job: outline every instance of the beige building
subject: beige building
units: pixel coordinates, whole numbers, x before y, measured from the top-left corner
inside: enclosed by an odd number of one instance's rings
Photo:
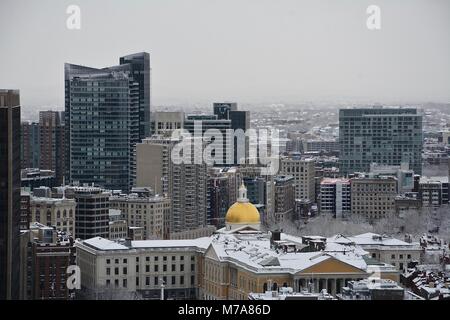
[[[155,193],[163,195],[169,192],[170,159],[170,153],[171,149],[176,142],[177,141],[170,138],[156,135],[149,138],[143,139],[142,142],[136,145],[137,170],[136,187],[150,187],[154,189]]]
[[[128,228],[126,220],[117,220],[113,221],[109,221],[109,239],[111,240],[115,240],[124,239],[128,238]]]
[[[364,217],[370,220],[378,219],[387,217],[395,212],[395,200],[397,193],[397,179],[393,177],[381,177],[379,178],[356,178],[351,180],[351,209],[352,215],[356,215]]]
[[[173,131],[179,129],[183,129],[185,116],[184,112],[152,112],[150,117],[151,121],[151,135],[160,135],[170,137]]]
[[[280,159],[280,174],[294,176],[295,192],[295,198],[305,200],[315,201],[315,163],[313,159],[307,159],[287,158],[288,157]]]
[[[170,198],[159,196],[147,197],[134,194],[122,195],[114,195],[110,197],[110,208],[122,211],[122,217],[127,223],[129,227],[142,227],[144,239],[167,239],[169,235],[170,203]]]
[[[197,299],[201,296],[200,292],[202,284],[203,274],[202,268],[203,262],[203,254],[210,241],[208,237],[192,240],[152,240],[116,242],[102,238],[97,237],[75,243],[77,254],[77,264],[81,270],[81,281],[82,289],[88,293],[88,298],[106,299],[115,297],[122,298],[138,295],[146,299],[160,299],[161,293],[161,285],[164,285],[165,299]]]
[[[74,199],[60,198],[31,197],[30,202],[31,222],[38,222],[47,226],[55,226],[59,230],[70,234],[74,239],[76,236],[75,223],[76,203]]]

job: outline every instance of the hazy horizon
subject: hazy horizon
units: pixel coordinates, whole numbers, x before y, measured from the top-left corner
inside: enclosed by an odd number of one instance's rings
[[[20,89],[22,105],[64,108],[64,62],[99,68],[118,64],[118,57],[135,52],[146,51],[151,55],[152,77],[152,106],[209,104],[213,101],[235,101],[241,104],[327,102],[372,103],[391,104],[433,102],[450,103],[450,45],[450,2],[446,0],[412,0],[407,2],[399,0],[343,1],[323,0],[237,1],[199,0],[133,1],[99,0],[59,1],[3,0],[0,4],[0,27],[2,38],[0,45],[0,88]],[[371,3],[381,7],[381,30],[371,31],[366,28],[366,9]],[[66,29],[66,9],[71,3],[81,7],[81,30]]]

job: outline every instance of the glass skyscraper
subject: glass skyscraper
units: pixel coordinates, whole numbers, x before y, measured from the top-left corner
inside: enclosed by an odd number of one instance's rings
[[[135,145],[142,140],[149,131],[150,100],[149,65],[149,53],[140,53],[120,58],[121,65],[99,69],[70,64],[65,64],[65,110],[68,180],[72,183],[91,183],[109,189],[119,189],[128,192],[135,183]]]
[[[403,163],[408,163],[410,168],[416,174],[422,174],[422,117],[415,108],[391,108],[375,107],[373,108],[341,109],[339,113],[339,134],[340,154],[339,161],[341,174],[346,175],[356,172],[369,172],[371,163],[377,163],[383,165],[393,165],[397,166]]]

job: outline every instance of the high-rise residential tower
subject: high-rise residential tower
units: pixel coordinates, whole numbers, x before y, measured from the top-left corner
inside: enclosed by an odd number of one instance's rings
[[[65,64],[65,109],[67,164],[67,173],[69,182],[93,183],[109,189],[119,189],[127,191],[135,184],[136,162],[135,145],[150,132],[150,69],[148,53],[140,53],[120,58],[120,65],[101,69],[92,68],[69,64]]]
[[[15,90],[6,90],[0,89],[0,201],[0,300],[9,299],[18,299],[20,287],[19,285],[20,267],[20,224],[21,208],[20,177],[21,162],[20,159],[20,139],[21,133],[20,110],[20,100],[19,91]]]
[[[369,172],[371,162],[383,165],[400,165],[404,162],[408,162],[410,168],[417,174],[422,174],[422,117],[415,108],[391,108],[376,107],[372,108],[341,109],[339,115],[340,173],[346,175],[356,172]]]
[[[39,135],[40,157],[40,162],[39,169],[50,170],[55,171],[56,181],[60,186],[63,183],[65,158],[65,147],[64,124],[59,111],[41,111],[39,114]]]
[[[39,168],[40,164],[40,156],[39,127],[39,123],[35,122],[28,121],[26,122],[22,122],[21,127],[21,169],[32,168]]]

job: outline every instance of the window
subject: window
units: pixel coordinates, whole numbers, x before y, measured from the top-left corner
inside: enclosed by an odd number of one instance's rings
[[[123,279],[123,288],[127,288],[127,279]]]
[[[115,287],[119,287],[119,280],[117,279],[115,279]]]
[[[392,254],[391,257],[391,259],[395,259],[395,254]]]
[[[167,256],[163,256],[163,261],[167,261]]]
[[[127,275],[127,267],[123,267],[123,274],[126,275]]]
[[[172,256],[172,261],[175,261],[176,260],[176,256]]]
[[[148,262],[150,261],[150,257],[148,255],[146,258],[147,263]]]
[[[180,285],[184,285],[184,276],[180,276]]]
[[[115,259],[115,264],[119,264],[119,259]]]
[[[403,259],[403,254],[400,254],[399,257],[399,259]]]
[[[167,284],[167,277],[165,276],[163,276],[163,283],[166,284]]]
[[[195,271],[195,264],[191,264],[191,271]]]
[[[140,272],[139,271],[139,265],[136,265],[136,273]]]
[[[123,263],[126,264],[127,263],[127,259],[123,259]]]
[[[136,285],[138,288],[139,284],[139,277],[136,277]]]
[[[111,260],[110,262],[110,259],[106,259],[106,264],[110,264]]]
[[[158,268],[159,270],[158,266],[159,265],[154,265],[154,272],[158,272]]]
[[[106,286],[109,287],[111,283],[110,284],[110,279],[107,279],[106,282]]]
[[[184,256],[180,256],[180,260],[183,261],[184,261]]]
[[[150,277],[146,277],[146,286],[149,286],[150,284]]]
[[[180,271],[183,272],[184,270],[184,264],[181,264],[180,267]]]
[[[110,270],[111,271],[109,267],[107,268],[106,269],[106,275],[110,275],[111,274]]]
[[[171,271],[174,272],[176,271],[176,266],[177,265],[173,264],[171,266]]]
[[[407,257],[409,259],[411,259],[411,254],[408,254]]]
[[[195,256],[191,256],[191,261],[194,261],[195,260]]]
[[[158,260],[158,256],[155,256],[154,259],[155,262],[159,261]]]
[[[195,276],[191,276],[191,285],[194,285],[195,283]]]
[[[146,265],[146,272],[150,272],[150,265]],[[155,269],[155,271],[156,271],[156,270]]]
[[[136,262],[139,262],[139,257],[136,257]]]
[[[174,276],[172,276],[171,283],[173,285],[177,284],[176,283],[176,277]]]
[[[118,275],[119,273],[119,269],[117,266],[115,269],[115,275]]]
[[[167,265],[163,265],[163,272],[166,272],[167,270]]]
[[[157,286],[159,281],[158,277],[154,277],[154,285]]]

